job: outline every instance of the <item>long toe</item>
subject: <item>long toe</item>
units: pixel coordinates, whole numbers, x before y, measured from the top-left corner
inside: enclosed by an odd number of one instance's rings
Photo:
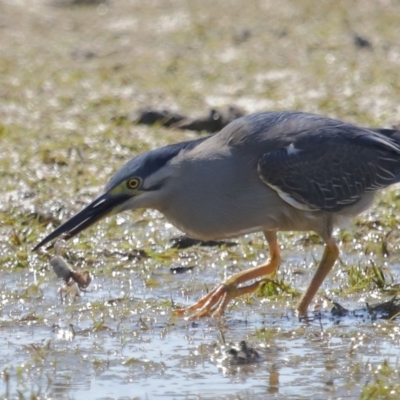
[[[176,313],[180,315],[193,312],[194,310],[194,313],[190,315],[189,319],[194,319],[198,318],[212,314],[212,312],[219,304],[226,294],[226,290],[225,285],[221,284],[199,300],[194,304],[186,308],[180,309],[175,310]]]

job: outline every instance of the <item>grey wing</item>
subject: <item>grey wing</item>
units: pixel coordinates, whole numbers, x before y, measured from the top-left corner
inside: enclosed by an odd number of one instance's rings
[[[267,185],[276,190],[282,199],[297,208],[307,210],[323,210],[336,213],[345,207],[357,203],[364,194],[400,181],[400,148],[398,144],[378,133],[376,136],[372,134],[354,138],[317,138],[294,143],[286,147],[277,149],[263,154],[258,163],[258,171],[261,178]]]

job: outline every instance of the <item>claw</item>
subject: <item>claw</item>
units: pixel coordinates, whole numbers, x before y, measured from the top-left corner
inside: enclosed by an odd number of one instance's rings
[[[229,302],[233,299],[242,295],[252,293],[257,290],[262,279],[258,279],[264,276],[276,273],[280,263],[279,249],[277,244],[275,232],[264,232],[269,244],[270,260],[268,263],[238,273],[231,276],[226,280],[194,304],[186,308],[174,310],[179,316],[187,313],[194,312],[187,318],[191,320],[210,315],[214,317],[221,316],[224,312]],[[238,286],[246,282],[257,280],[246,286]]]
[[[175,312],[180,315],[190,312],[196,311],[188,317],[189,321],[206,316],[218,317],[222,315],[230,301],[237,297],[253,292],[258,289],[259,284],[263,280],[258,280],[250,285],[242,287],[237,287],[236,280],[231,280],[231,277],[228,281],[221,284],[199,300],[198,302],[184,309],[176,309]]]
[[[225,299],[228,289],[224,284],[220,284],[219,286],[207,294],[194,304],[186,308],[174,310],[177,314],[182,315],[188,312],[197,311],[189,317],[190,320],[198,318],[209,315],[215,316],[213,310],[214,309],[219,310],[220,306],[221,299]]]

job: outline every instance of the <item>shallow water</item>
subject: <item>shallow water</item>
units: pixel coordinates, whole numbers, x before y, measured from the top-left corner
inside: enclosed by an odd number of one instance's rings
[[[176,276],[156,270],[157,280],[172,287],[147,288],[132,284],[134,293],[127,293],[126,278],[136,272],[128,270],[106,278],[99,270],[88,292],[73,302],[69,299],[62,303],[57,290],[63,285],[48,272],[38,291],[32,289],[27,282],[34,281],[33,276],[15,272],[7,285],[9,295],[3,294],[1,325],[0,356],[10,376],[9,392],[34,393],[45,398],[86,398],[107,399],[144,398],[198,399],[277,398],[355,398],[384,359],[391,365],[397,365],[400,345],[400,329],[397,323],[379,319],[373,320],[365,310],[345,317],[333,317],[325,306],[321,313],[310,313],[308,320],[299,320],[292,310],[294,300],[254,299],[251,305],[240,301],[220,319],[212,318],[190,321],[174,316],[165,300],[179,292],[180,286],[219,278],[216,270]],[[243,365],[233,365],[227,361],[226,351],[242,339],[259,352],[259,362]],[[344,304],[350,309],[361,306],[352,299]],[[173,300],[180,304],[184,303],[184,298],[178,296]],[[27,291],[22,290],[23,285],[28,287]]]

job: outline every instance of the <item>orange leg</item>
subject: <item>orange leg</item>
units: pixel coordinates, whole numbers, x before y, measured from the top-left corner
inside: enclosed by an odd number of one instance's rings
[[[241,284],[276,272],[279,266],[281,261],[276,232],[272,231],[263,232],[268,242],[270,258],[267,264],[261,265],[238,273],[231,276],[193,305],[185,309],[179,309],[175,311],[180,314],[187,312],[196,311],[191,315],[191,319],[202,317],[207,315],[218,316],[222,314],[231,300],[242,295],[254,292],[259,286],[260,280],[253,283],[247,286],[238,286]]]
[[[324,251],[323,256],[317,270],[312,279],[306,291],[301,298],[297,304],[296,307],[300,315],[305,315],[307,311],[309,305],[313,299],[316,293],[326,277],[331,270],[335,262],[339,256],[339,250],[334,240],[331,237],[327,242]]]

